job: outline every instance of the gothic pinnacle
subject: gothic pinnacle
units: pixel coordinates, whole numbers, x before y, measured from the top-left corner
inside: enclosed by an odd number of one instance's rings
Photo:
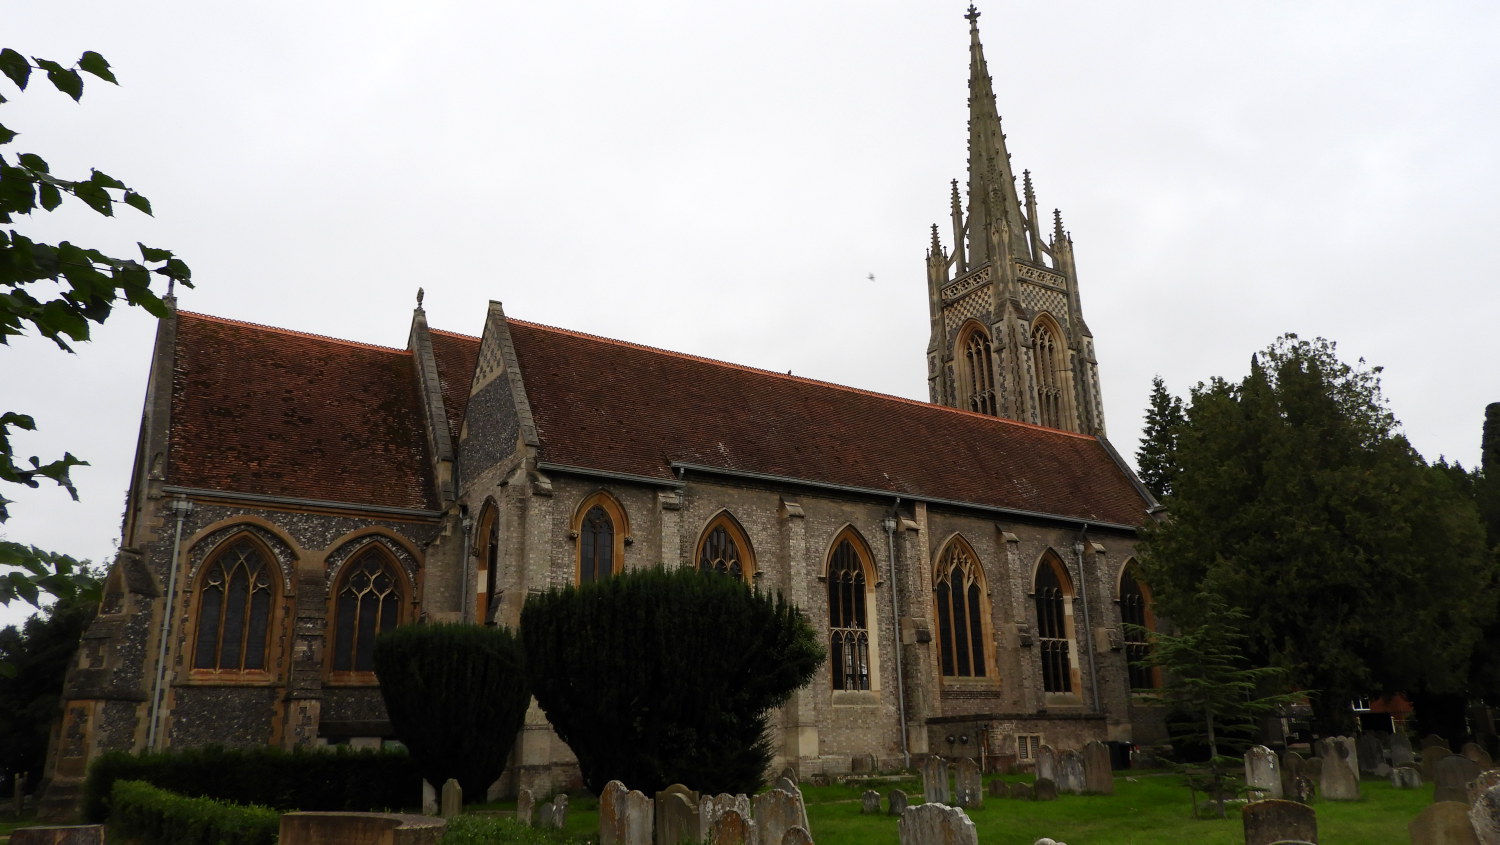
[[[1025,200],[1029,204],[1035,200],[1031,176],[1029,170],[1023,170],[1023,179]]]
[[[932,254],[938,254],[942,249],[938,226],[935,222],[931,227],[931,246]]]

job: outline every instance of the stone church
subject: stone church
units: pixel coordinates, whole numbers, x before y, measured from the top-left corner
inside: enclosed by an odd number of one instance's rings
[[[371,665],[372,641],[383,629],[427,619],[515,626],[528,593],[644,567],[700,567],[782,593],[803,609],[829,648],[826,667],[776,715],[778,762],[811,774],[900,767],[931,753],[1023,766],[1041,743],[1075,748],[1092,739],[1138,744],[1162,739],[1161,714],[1131,694],[1157,679],[1131,664],[1147,647],[1124,623],[1152,624],[1150,593],[1132,563],[1137,532],[1158,507],[1106,439],[1094,341],[1084,320],[1070,239],[1057,217],[1045,232],[1030,179],[1013,172],[971,7],[970,139],[966,198],[953,182],[951,251],[934,225],[926,263],[931,319],[929,404],[513,319],[492,302],[480,338],[430,328],[419,299],[403,349],[335,339],[175,309],[159,324],[119,554],[69,680],[49,767],[63,792],[101,752],[205,745],[378,745],[393,738]],[[570,753],[533,706],[503,783],[545,790],[576,781]]]

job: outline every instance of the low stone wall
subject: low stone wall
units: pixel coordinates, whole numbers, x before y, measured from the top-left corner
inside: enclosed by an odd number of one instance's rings
[[[439,845],[447,824],[443,819],[423,815],[374,813],[295,812],[282,815],[279,834],[279,845],[410,845]]]

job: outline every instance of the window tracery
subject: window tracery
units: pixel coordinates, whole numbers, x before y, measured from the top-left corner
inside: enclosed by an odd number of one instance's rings
[[[278,579],[269,555],[247,536],[231,542],[208,561],[200,577],[197,593],[198,620],[193,662],[193,669],[220,672],[265,671],[271,631],[274,594]]]
[[[869,633],[867,615],[867,586],[866,569],[860,553],[850,539],[845,538],[838,543],[830,558],[827,577],[830,637],[829,663],[832,673],[832,687],[836,690],[867,690],[871,689],[870,676]]]
[[[939,562],[934,592],[937,611],[938,642],[942,675],[950,677],[985,677],[988,673],[982,604],[982,574],[978,561],[966,543],[955,541],[950,543]]]

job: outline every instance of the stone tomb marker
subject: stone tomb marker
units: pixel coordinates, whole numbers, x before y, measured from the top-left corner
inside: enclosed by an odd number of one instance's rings
[[[1051,780],[1055,783],[1058,779],[1057,758],[1057,751],[1049,745],[1042,744],[1036,752],[1036,763],[1035,774],[1038,781],[1045,778]]]
[[[1431,804],[1414,820],[1408,824],[1411,845],[1481,845],[1469,816],[1469,808],[1466,803],[1446,801]]]
[[[599,796],[599,845],[623,845],[625,840],[624,827],[624,810],[625,798],[629,791],[622,781],[615,779],[606,784]]]
[[[1008,793],[1007,785],[1005,781],[999,779],[995,779],[989,782],[987,789],[989,796],[1002,798],[1007,797]]]
[[[794,826],[786,831],[780,841],[780,845],[814,845],[811,835],[806,829],[799,826]]]
[[[560,830],[565,829],[569,800],[566,793],[559,793],[554,799],[550,806],[550,811],[546,820],[548,826]]]
[[[1471,760],[1479,765],[1481,770],[1487,770],[1493,767],[1494,762],[1489,753],[1481,746],[1474,742],[1470,742],[1465,744],[1460,752],[1464,757]]]
[[[444,819],[456,817],[462,813],[462,790],[457,780],[450,778],[443,785],[441,793],[441,805],[440,814]]]
[[[1500,785],[1493,785],[1477,795],[1468,814],[1474,832],[1481,845],[1500,845]]]
[[[1282,787],[1282,797],[1289,798],[1293,795],[1293,785],[1296,777],[1303,774],[1303,758],[1297,752],[1290,750],[1285,750],[1281,756],[1280,776]]]
[[[1417,789],[1422,787],[1422,779],[1420,770],[1415,766],[1407,764],[1392,769],[1390,776],[1392,787],[1396,789]]]
[[[902,845],[978,845],[977,830],[973,823],[961,809],[934,803],[927,803],[909,808],[901,817],[898,825],[899,841]]]
[[[1245,752],[1244,759],[1246,786],[1262,799],[1281,799],[1284,794],[1279,763],[1274,752],[1263,745],[1252,746]]]
[[[1059,792],[1063,792],[1071,794],[1083,794],[1085,790],[1085,777],[1082,756],[1075,750],[1070,749],[1061,754],[1058,761],[1059,778],[1057,784]]]
[[[1360,796],[1357,769],[1357,760],[1353,760],[1353,741],[1346,737],[1339,737],[1331,744],[1328,755],[1323,758],[1319,790],[1325,800],[1358,800]]]
[[[700,828],[696,794],[677,783],[658,794],[655,800],[656,845],[679,845],[700,843],[704,835]]]
[[[1391,765],[1396,766],[1406,765],[1413,762],[1415,758],[1409,737],[1404,732],[1398,732],[1391,737],[1390,744]]]
[[[1031,784],[1019,782],[1009,784],[1009,795],[1012,799],[1023,800],[1035,800],[1036,796],[1034,788]]]
[[[526,826],[531,826],[533,821],[534,807],[534,796],[531,790],[523,788],[519,790],[517,797],[516,818],[518,822]]]
[[[1361,775],[1374,774],[1384,761],[1384,746],[1379,737],[1373,732],[1368,731],[1360,734],[1356,742],[1357,760],[1358,768]]]
[[[1316,813],[1312,808],[1300,803],[1277,799],[1269,799],[1246,804],[1241,812],[1246,845],[1269,845],[1290,840],[1316,843],[1318,839]]]
[[[421,800],[422,814],[435,816],[439,814],[439,805],[437,797],[437,792],[434,786],[426,780],[422,778],[421,785]]]
[[[1479,774],[1467,785],[1468,795],[1468,803],[1472,806],[1477,804],[1479,798],[1492,788],[1500,784],[1500,769],[1489,769]]]
[[[947,762],[939,756],[931,755],[922,763],[923,794],[925,803],[949,804],[951,800],[951,795],[949,789]]]
[[[888,815],[899,817],[909,806],[908,796],[902,789],[893,789],[887,794],[888,808]]]
[[[878,815],[881,811],[881,797],[879,793],[873,790],[866,790],[862,795],[862,800],[861,813],[868,815]]]
[[[772,789],[753,798],[754,821],[762,845],[781,842],[787,831],[795,827],[802,827],[806,830],[805,810],[800,797],[781,789]],[[659,843],[659,845],[672,845],[672,843]]]
[[[756,840],[754,822],[741,813],[736,809],[728,808],[718,815],[706,833],[708,845],[755,845]]]
[[[1480,775],[1481,771],[1478,764],[1466,757],[1451,753],[1437,762],[1434,767],[1434,803],[1449,801],[1461,802],[1467,806],[1469,801],[1468,784]]]
[[[966,808],[981,808],[983,804],[982,776],[977,762],[967,757],[959,760],[956,765],[955,790],[956,802],[958,806]]]
[[[1050,779],[1044,778],[1040,778],[1036,780],[1034,790],[1034,799],[1038,801],[1049,801],[1056,800],[1058,796],[1058,791],[1057,784]]]
[[[1083,768],[1083,791],[1092,794],[1113,795],[1113,781],[1111,756],[1108,748],[1101,742],[1094,740],[1084,745],[1081,757]]]
[[[747,819],[751,817],[751,809],[749,797],[743,794],[737,795],[731,795],[727,793],[721,793],[716,796],[703,795],[698,802],[699,822],[700,831],[708,831],[720,815],[728,810],[734,809]]]

